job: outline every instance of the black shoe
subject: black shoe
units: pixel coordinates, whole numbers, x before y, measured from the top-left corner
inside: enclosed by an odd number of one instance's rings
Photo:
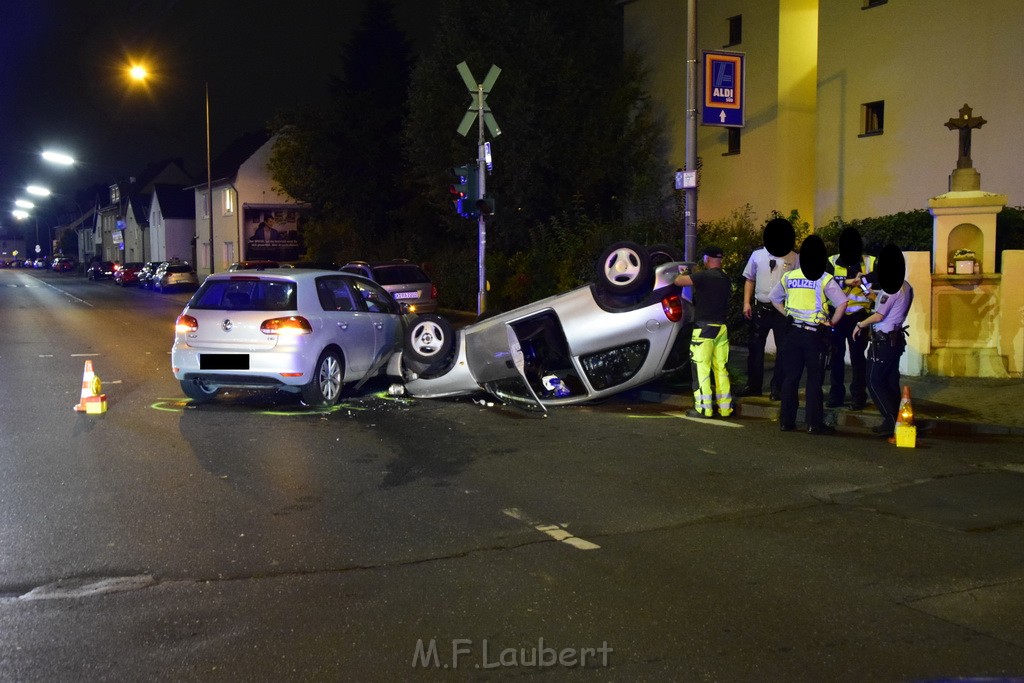
[[[764,393],[759,389],[756,390],[748,386],[745,386],[738,392],[734,394],[735,396],[746,397],[760,396]]]
[[[691,409],[686,410],[685,416],[693,418],[700,418],[709,419],[713,417],[710,415],[705,415],[695,409]]]
[[[835,401],[830,399],[825,403],[825,407],[830,408],[838,408],[843,407],[844,403],[843,401]]]
[[[780,426],[780,431],[784,432],[788,432],[795,431],[796,426],[793,424],[780,423],[779,428]]]
[[[773,401],[781,401],[781,395],[777,392],[773,391],[770,395],[770,400]]]
[[[866,402],[856,402],[851,404],[851,410],[857,411],[861,411],[865,410],[866,406]]]
[[[818,426],[812,426],[807,429],[807,434],[818,435],[832,435],[836,433],[835,427],[823,424]]]

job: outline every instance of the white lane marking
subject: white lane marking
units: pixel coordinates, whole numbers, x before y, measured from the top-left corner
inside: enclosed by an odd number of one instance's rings
[[[552,524],[536,523],[532,521],[518,508],[509,508],[501,511],[507,516],[530,525],[536,530],[546,534],[554,540],[565,543],[579,550],[591,550],[600,549],[600,546],[596,544],[576,536],[567,531],[562,524]]]
[[[727,419],[701,418],[688,416],[682,412],[668,412],[666,415],[708,425],[730,428],[743,428],[743,425]]]
[[[63,294],[69,298],[75,301],[86,305],[90,307],[95,307],[94,305],[75,296],[60,288],[44,282],[43,284],[52,289]]]
[[[101,355],[100,353],[80,353],[76,354],[70,354],[71,357],[93,357]]]
[[[39,356],[37,357],[44,358],[52,358],[54,357],[53,354],[39,354]]]

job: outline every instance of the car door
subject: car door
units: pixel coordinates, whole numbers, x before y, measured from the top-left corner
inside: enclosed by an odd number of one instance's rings
[[[390,294],[382,287],[371,281],[359,278],[352,278],[351,283],[373,324],[376,344],[375,361],[386,360],[396,348],[400,347],[402,340],[402,319],[400,307]]]
[[[341,275],[316,278],[316,289],[324,315],[324,325],[328,338],[334,341],[343,351],[346,365],[346,380],[354,380],[363,377],[369,370],[374,362],[377,346],[377,331],[371,316],[360,303],[357,293],[352,287],[349,279]]]

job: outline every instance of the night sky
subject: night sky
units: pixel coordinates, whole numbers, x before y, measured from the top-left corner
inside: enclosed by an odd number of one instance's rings
[[[278,110],[325,98],[330,76],[341,73],[341,49],[358,22],[365,0],[244,0],[37,0],[0,4],[0,226],[11,226],[13,203],[33,181],[67,195],[93,182],[106,183],[168,157],[182,157],[187,171],[199,177],[205,167],[204,83],[209,83],[213,156],[241,134],[265,126]],[[429,43],[439,0],[393,0],[399,24],[409,35],[414,51]],[[130,83],[123,71],[130,58],[145,61],[155,74],[146,87]],[[81,162],[72,169],[59,169],[40,160],[40,151],[60,147]]]

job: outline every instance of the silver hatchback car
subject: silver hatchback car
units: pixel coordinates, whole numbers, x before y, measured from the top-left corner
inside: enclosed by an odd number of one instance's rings
[[[592,401],[643,384],[687,365],[694,310],[687,290],[673,285],[676,276],[690,267],[668,247],[645,248],[627,241],[612,245],[598,258],[596,282],[454,330],[448,321],[433,314],[414,317],[407,328],[403,354],[392,358],[388,374],[403,380],[406,393],[423,398],[454,396],[486,391],[502,400],[525,408],[546,410],[546,406]]]
[[[371,263],[364,261],[350,261],[339,270],[360,275],[381,285],[401,304],[411,313],[431,313],[438,309],[438,295],[437,288],[423,269],[411,261],[404,259]]]
[[[282,269],[215,274],[208,277],[178,317],[171,355],[172,370],[186,396],[199,403],[211,400],[221,388],[271,389],[301,394],[303,402],[313,407],[328,407],[338,402],[344,383],[364,381],[380,372],[403,341],[404,317],[399,305],[383,288],[363,278],[334,271]]]

